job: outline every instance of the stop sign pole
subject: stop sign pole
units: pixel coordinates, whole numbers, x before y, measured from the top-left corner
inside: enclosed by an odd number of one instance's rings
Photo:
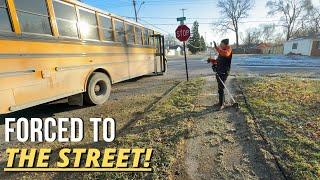
[[[183,25],[183,22],[185,19],[184,17],[180,19],[183,20],[181,21],[181,25],[176,29],[176,38],[182,42],[183,42],[184,55],[185,59],[185,65],[186,69],[187,81],[189,81],[188,65],[187,61],[186,46],[186,42],[190,37],[190,29],[185,25]],[[179,18],[178,19],[179,21]]]

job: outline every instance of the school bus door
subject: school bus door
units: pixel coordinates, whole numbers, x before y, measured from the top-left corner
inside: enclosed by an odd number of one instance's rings
[[[155,71],[156,74],[164,74],[167,70],[167,62],[165,52],[164,40],[164,36],[162,35],[154,35],[155,38],[156,48]]]

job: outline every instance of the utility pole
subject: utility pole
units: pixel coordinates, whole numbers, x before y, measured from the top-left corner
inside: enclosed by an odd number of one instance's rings
[[[138,22],[138,18],[136,4],[136,0],[133,0],[134,11],[135,13],[135,18],[136,22]]]
[[[185,11],[188,10],[183,8],[179,10],[183,11],[182,12],[182,16],[184,19],[185,15]],[[184,20],[182,20],[181,23],[182,26],[184,24]]]

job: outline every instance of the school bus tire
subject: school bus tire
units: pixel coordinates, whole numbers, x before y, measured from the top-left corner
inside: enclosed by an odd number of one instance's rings
[[[84,100],[86,104],[91,105],[101,105],[105,103],[109,98],[111,93],[111,82],[110,78],[106,74],[99,72],[94,72],[89,79],[87,86],[87,90],[84,95]]]

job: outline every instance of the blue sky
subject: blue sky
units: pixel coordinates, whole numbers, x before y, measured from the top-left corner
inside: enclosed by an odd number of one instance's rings
[[[220,35],[212,31],[213,27],[212,22],[217,21],[220,15],[219,9],[216,6],[218,0],[137,0],[138,9],[142,2],[146,2],[141,7],[139,15],[141,19],[140,23],[147,25],[152,24],[157,27],[159,31],[166,34],[168,33],[173,34],[178,24],[176,18],[182,16],[181,8],[187,9],[185,12],[189,26],[196,20],[200,23],[200,31],[201,35],[206,36],[207,42],[218,41],[225,37],[229,37],[232,43],[236,41],[233,33],[228,32],[224,35]],[[128,17],[134,17],[134,13],[132,5],[132,0],[82,0],[82,2],[118,15]],[[256,0],[254,8],[250,12],[249,18],[243,21],[250,21],[240,25],[241,32],[245,32],[246,29],[259,26],[261,24],[270,23],[278,18],[267,16],[267,8],[265,7],[267,0]],[[316,5],[320,5],[320,0],[313,0]]]

